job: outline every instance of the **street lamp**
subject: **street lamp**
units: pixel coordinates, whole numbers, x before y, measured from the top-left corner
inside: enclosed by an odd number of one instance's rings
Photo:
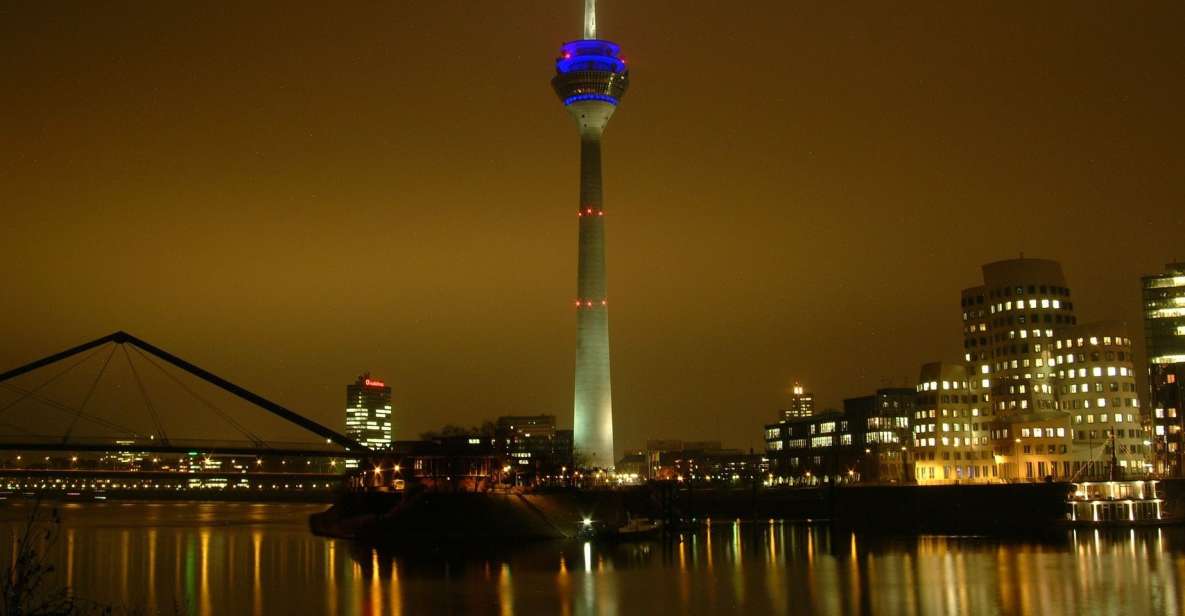
[[[1021,438],[1015,438],[1014,443],[1014,463],[1016,467],[1016,473],[1015,473],[1017,482],[1021,481],[1020,480],[1019,451],[1019,445],[1021,442]]]

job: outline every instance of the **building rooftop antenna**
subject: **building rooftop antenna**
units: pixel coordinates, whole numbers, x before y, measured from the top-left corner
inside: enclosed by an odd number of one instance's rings
[[[585,0],[584,23],[584,40],[594,40],[597,38],[596,13],[596,0]]]

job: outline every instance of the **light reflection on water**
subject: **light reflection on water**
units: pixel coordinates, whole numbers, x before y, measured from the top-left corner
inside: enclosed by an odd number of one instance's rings
[[[234,614],[321,613],[345,616],[436,613],[569,614],[689,613],[694,614],[973,614],[1182,613],[1182,581],[1185,577],[1185,529],[1055,532],[1041,538],[883,537],[834,532],[825,527],[777,523],[719,523],[677,541],[598,545],[580,542],[527,544],[514,547],[379,549],[315,537],[307,531],[307,515],[323,508],[319,505],[208,503],[99,504],[65,505],[63,528],[53,552],[60,580],[88,599],[173,614],[175,604],[190,614]],[[0,523],[9,525],[0,554],[12,554],[12,542],[27,513],[27,505],[12,502],[0,510]]]

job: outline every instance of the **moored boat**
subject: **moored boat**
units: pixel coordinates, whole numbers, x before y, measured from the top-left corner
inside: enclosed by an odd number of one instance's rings
[[[648,538],[658,534],[662,528],[661,521],[653,520],[649,518],[637,517],[629,517],[626,524],[618,528],[615,534],[615,538],[622,540],[637,539]]]
[[[1101,527],[1110,526],[1153,526],[1180,522],[1180,517],[1164,510],[1159,482],[1155,480],[1131,480],[1127,481],[1090,481],[1073,483],[1073,490],[1068,497],[1065,524],[1072,526]]]

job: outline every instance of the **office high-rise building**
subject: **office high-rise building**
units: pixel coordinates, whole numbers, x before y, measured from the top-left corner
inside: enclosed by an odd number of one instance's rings
[[[814,401],[813,394],[805,391],[805,388],[801,384],[796,382],[792,389],[791,400],[790,404],[782,413],[784,419],[793,419],[809,417],[814,414]]]
[[[1185,261],[1167,264],[1163,273],[1146,276],[1142,278],[1145,339],[1149,370],[1150,401],[1156,452],[1156,471],[1176,477],[1185,474],[1185,450],[1182,436],[1185,419]]]
[[[367,447],[373,449],[385,449],[390,447],[392,442],[392,423],[391,388],[382,381],[372,377],[367,373],[357,378],[356,382],[346,386],[346,434]]]
[[[580,138],[580,186],[578,210],[579,228],[577,294],[576,298],[577,332],[574,389],[574,444],[580,461],[587,467],[611,468],[615,461],[614,452],[604,231],[605,222],[601,170],[601,140],[603,131],[628,87],[629,73],[618,45],[597,37],[595,0],[585,0],[584,38],[564,44],[556,61],[556,74],[552,81],[553,88],[577,124]]]

